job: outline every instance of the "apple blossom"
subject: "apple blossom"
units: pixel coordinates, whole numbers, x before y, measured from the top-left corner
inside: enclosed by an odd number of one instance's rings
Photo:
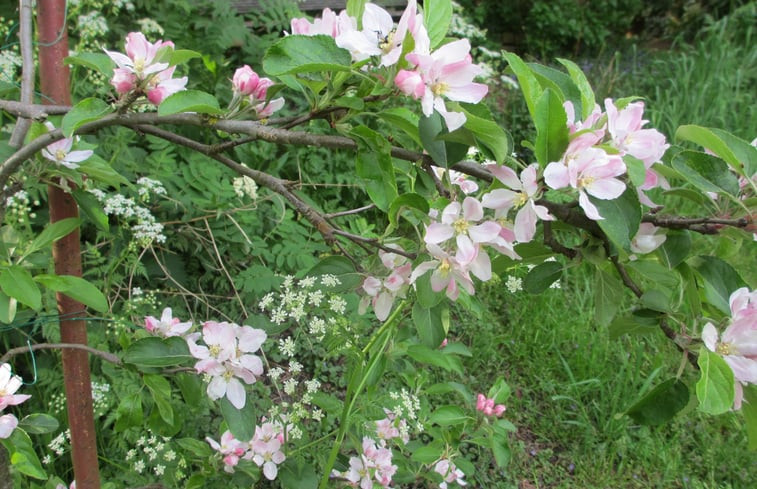
[[[23,394],[15,394],[22,384],[20,376],[12,375],[11,366],[7,363],[0,364],[0,413],[8,406],[15,406],[25,401],[32,396]],[[11,434],[18,424],[18,419],[12,414],[6,414],[0,417],[0,439],[8,438]]]
[[[222,435],[219,443],[209,437],[204,438],[212,448],[220,453],[223,457],[222,459],[224,463],[224,471],[231,473],[234,473],[234,468],[238,463],[240,459],[246,452],[246,444],[234,438],[230,431],[226,430]]]
[[[447,253],[437,245],[433,244],[427,244],[426,247],[434,259],[419,264],[413,271],[410,278],[412,284],[421,276],[430,270],[433,270],[430,281],[432,289],[436,292],[443,290],[449,299],[455,301],[459,295],[459,285],[469,294],[474,295],[474,286],[470,275],[469,268],[470,262],[461,261],[459,256],[453,256]],[[476,252],[478,256],[478,248]]]
[[[331,9],[327,8],[323,10],[320,18],[316,18],[312,23],[304,18],[295,18],[291,20],[291,26],[292,34],[309,35],[327,35],[336,38],[341,34],[357,29],[357,21],[352,17],[348,16],[346,10],[342,10],[337,16]]]
[[[719,342],[717,330],[712,323],[707,323],[703,329],[701,334],[703,342],[708,349],[722,356],[733,372],[735,381],[734,410],[742,408],[743,392],[742,384],[757,384],[757,290],[750,291],[745,286],[733,292],[729,298],[731,317],[728,325],[721,335]]]
[[[160,49],[166,47],[172,49],[174,46],[172,42],[159,40],[154,43],[150,43],[141,32],[131,32],[126,37],[126,43],[125,45],[126,55],[118,52],[114,52],[105,50],[106,54],[122,69],[130,71],[135,75],[140,82],[146,79],[151,75],[167,69],[170,64],[163,62],[156,62],[156,57]]]
[[[488,87],[484,84],[472,82],[474,78],[482,72],[481,68],[471,62],[470,43],[466,38],[446,44],[430,54],[423,54],[416,52],[408,54],[405,58],[416,68],[412,70],[400,70],[395,78],[395,83],[402,92],[421,100],[422,112],[429,117],[434,109],[443,117],[450,133],[462,126],[466,120],[465,114],[458,112],[448,112],[442,96],[455,101],[474,103],[479,103],[488,92]]]
[[[74,138],[65,138],[50,144],[41,150],[42,156],[47,159],[70,169],[75,169],[79,167],[79,163],[88,159],[93,155],[93,150],[71,150],[74,143]],[[49,122],[44,122],[48,131],[52,131],[56,128]]]
[[[650,223],[646,223],[642,222],[639,226],[639,230],[631,241],[630,247],[633,252],[644,254],[651,253],[665,242],[666,238],[666,234],[658,234],[659,228]]]
[[[184,335],[192,326],[192,321],[181,323],[180,319],[172,317],[172,309],[167,307],[163,311],[160,319],[150,316],[145,317],[145,329],[149,332],[163,337],[180,336]]]
[[[523,170],[519,179],[512,169],[504,166],[494,165],[487,166],[491,173],[501,182],[512,190],[504,189],[496,189],[482,196],[482,206],[496,210],[495,217],[499,218],[506,215],[511,208],[519,209],[516,215],[514,226],[515,239],[520,242],[529,242],[535,234],[537,218],[544,220],[555,220],[546,207],[535,204],[539,189],[537,179],[538,164],[532,164]]]
[[[438,461],[434,467],[434,471],[442,476],[443,482],[439,485],[440,489],[448,489],[448,483],[455,482],[460,486],[464,486],[468,483],[462,479],[466,475],[449,460],[445,458]]]
[[[506,406],[502,404],[495,405],[494,399],[488,398],[483,394],[480,393],[477,395],[476,410],[483,412],[486,416],[501,417],[506,410]]]

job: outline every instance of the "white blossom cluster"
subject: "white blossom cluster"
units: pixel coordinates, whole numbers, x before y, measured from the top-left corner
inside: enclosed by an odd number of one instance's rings
[[[71,439],[70,429],[68,429],[55,436],[48,445],[48,448],[57,456],[61,456],[67,449]]]
[[[0,81],[12,83],[16,81],[22,65],[22,59],[19,53],[19,46],[16,44],[7,44],[9,45],[0,44]],[[6,19],[0,15],[0,40],[7,40],[15,38],[13,32],[16,27],[17,21],[14,19]]]
[[[112,215],[127,221],[135,220],[136,222],[127,226],[132,232],[137,244],[142,247],[150,246],[153,242],[162,243],[166,242],[166,237],[163,233],[164,228],[151,213],[150,210],[137,204],[132,198],[126,197],[120,194],[108,194],[98,189],[90,189],[89,192],[93,194],[104,206],[104,211],[106,215]],[[140,186],[139,192],[146,187]]]
[[[418,413],[421,409],[420,398],[416,395],[403,388],[400,392],[392,391],[389,393],[389,397],[396,402],[391,411],[396,418],[404,419],[408,422],[415,422],[415,428],[417,432],[423,432],[423,425],[418,418]],[[400,433],[403,438],[409,437],[409,433],[405,432],[407,425],[403,425],[405,426]]]
[[[107,21],[100,11],[91,11],[78,16],[76,27],[77,31],[83,42],[90,42],[106,34],[109,30]]]
[[[247,196],[254,201],[257,199],[257,185],[253,179],[245,175],[237,178],[234,178],[232,183],[234,191],[238,197],[243,198],[241,197]]]
[[[105,414],[110,406],[112,398],[110,396],[111,386],[106,382],[91,381],[91,386],[93,405],[94,412],[96,416],[101,416]]]
[[[28,219],[32,219],[36,217],[36,213],[32,212],[32,204],[37,207],[41,203],[37,200],[32,201],[28,193],[23,190],[21,190],[6,199],[6,216],[11,222],[15,222],[21,224],[25,223]]]
[[[164,30],[156,20],[149,18],[138,19],[137,23],[139,26],[139,31],[147,36],[160,37],[164,35]]]
[[[171,445],[171,437],[160,437],[148,431],[148,434],[140,436],[136,442],[136,448],[132,448],[127,451],[125,458],[126,461],[130,462],[132,469],[139,474],[151,472],[156,476],[160,477],[164,475],[167,469],[174,470],[174,475],[177,481],[180,481],[186,477],[185,471],[187,467],[186,460],[178,455]]]
[[[141,200],[146,202],[150,200],[150,194],[161,195],[166,195],[167,192],[161,181],[145,177],[140,177],[137,181],[138,188],[137,191]]]

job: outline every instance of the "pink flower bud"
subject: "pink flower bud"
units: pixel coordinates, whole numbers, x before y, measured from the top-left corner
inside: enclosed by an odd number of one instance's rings
[[[252,95],[259,85],[260,78],[247,64],[242,67],[237,69],[232,79],[232,82],[234,90],[245,95]]]
[[[497,405],[496,405],[494,409],[494,415],[497,417],[501,417],[504,412],[505,412],[506,408],[506,406],[501,404]]]
[[[420,98],[424,95],[426,88],[423,78],[418,72],[405,70],[400,70],[396,76],[394,82],[404,94],[413,96],[416,99]]]
[[[442,348],[446,347],[448,343],[448,339],[446,337],[442,342],[440,346],[440,348]]]
[[[477,397],[476,409],[479,411],[483,411],[486,403],[486,398],[483,394],[479,393]]]
[[[135,88],[137,80],[136,75],[130,70],[123,68],[114,68],[114,74],[110,82],[114,87],[117,93],[122,94],[128,93]]]
[[[267,89],[275,83],[268,78],[260,78],[258,83],[254,90],[251,94],[255,100],[265,100],[267,93]]]

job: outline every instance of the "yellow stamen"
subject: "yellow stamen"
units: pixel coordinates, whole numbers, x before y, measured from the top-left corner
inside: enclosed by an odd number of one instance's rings
[[[461,234],[466,233],[470,225],[468,221],[463,218],[460,218],[455,221],[452,225],[453,228],[457,234]]]
[[[65,158],[67,153],[61,149],[59,149],[55,152],[55,156],[56,160],[61,161],[63,161]]]
[[[580,188],[584,188],[592,184],[596,179],[595,177],[589,176],[586,176],[579,178],[577,182],[577,186]]]
[[[439,82],[432,84],[430,88],[432,92],[435,96],[439,96],[445,93],[449,90],[449,86],[448,83],[444,82]]]

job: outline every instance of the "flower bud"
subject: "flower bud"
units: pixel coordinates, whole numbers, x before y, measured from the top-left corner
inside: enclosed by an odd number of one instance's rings
[[[259,86],[260,78],[247,64],[242,67],[237,69],[232,79],[233,89],[235,91],[245,95],[252,95]]]

